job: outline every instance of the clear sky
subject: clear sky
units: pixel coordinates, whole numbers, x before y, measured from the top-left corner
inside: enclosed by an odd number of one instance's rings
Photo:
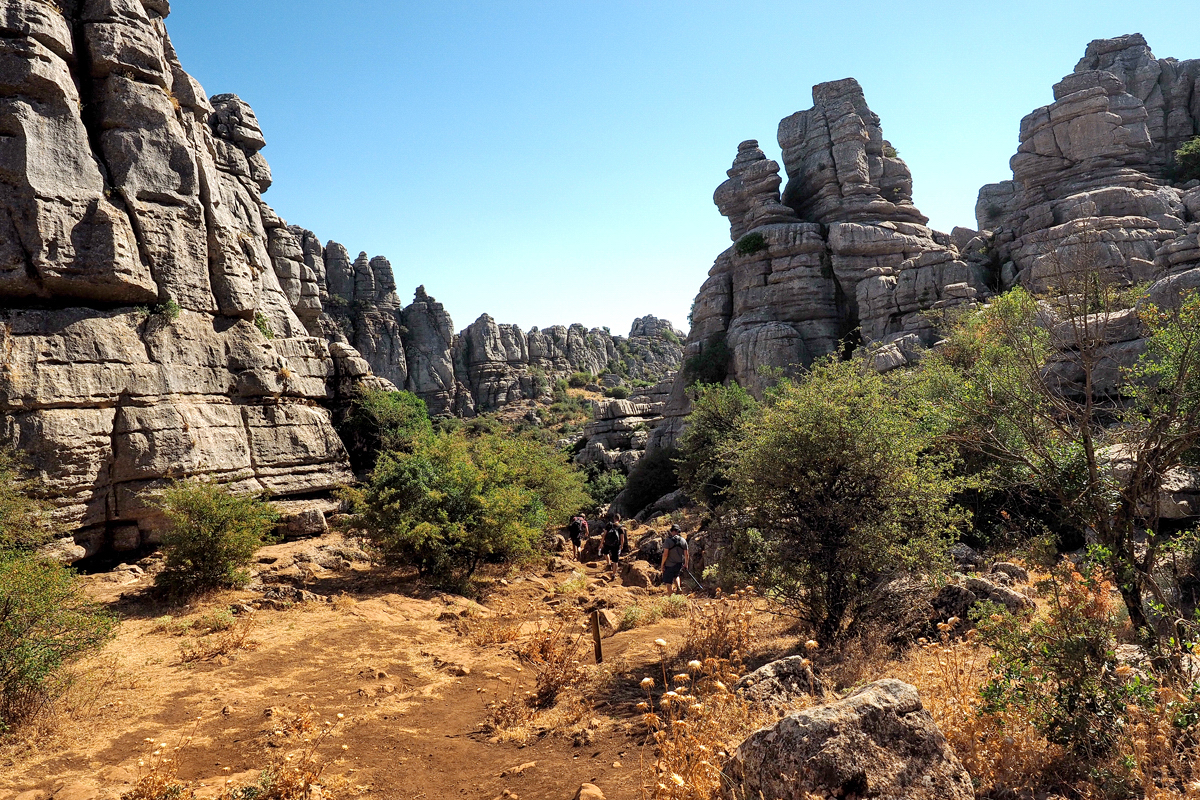
[[[460,330],[482,313],[524,327],[578,322],[626,333],[633,318],[652,312],[685,329],[687,311],[713,260],[729,244],[728,227],[710,199],[742,140],[754,138],[778,161],[778,120],[810,106],[813,83],[857,77],[887,136],[913,171],[915,202],[935,227],[974,226],[973,208],[980,185],[1007,178],[1021,117],[1052,100],[1051,86],[1072,70],[1091,39],[1141,31],[1158,57],[1200,58],[1200,3],[1084,2],[804,2],[677,0],[422,0],[174,0],[168,27],[185,67],[213,94],[234,91],[253,106],[262,124],[276,184],[265,197],[287,221],[392,262],[401,296],[408,301],[418,283],[446,305]]]

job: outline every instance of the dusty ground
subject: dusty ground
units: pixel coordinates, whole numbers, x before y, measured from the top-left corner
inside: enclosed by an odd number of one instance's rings
[[[628,589],[606,579],[602,569],[557,563],[558,570],[509,576],[481,606],[457,597],[426,592],[375,566],[320,555],[342,543],[338,535],[265,548],[260,555],[261,580],[301,586],[324,599],[293,604],[278,600],[237,617],[239,626],[250,625],[245,648],[193,661],[183,661],[184,651],[238,636],[238,629],[204,636],[183,626],[210,613],[264,600],[262,591],[228,593],[186,609],[167,609],[147,598],[149,576],[126,570],[88,576],[89,592],[123,615],[119,635],[100,658],[91,661],[48,732],[0,748],[0,800],[105,800],[119,797],[145,769],[138,766],[159,742],[178,750],[178,776],[214,787],[233,777],[246,781],[273,758],[301,746],[298,737],[281,730],[295,715],[307,712],[318,727],[344,715],[318,753],[329,764],[321,780],[335,795],[412,800],[419,798],[497,798],[506,790],[522,798],[571,798],[582,782],[596,783],[610,800],[638,797],[639,767],[645,736],[635,709],[638,679],[660,671],[655,638],[678,642],[686,621],[666,620],[650,627],[604,635],[605,668],[591,668],[594,681],[584,706],[577,701],[558,732],[530,735],[525,744],[484,730],[489,704],[529,689],[530,670],[522,667],[515,651],[537,626],[551,624],[557,607],[576,625],[585,620],[584,605],[600,602],[618,610],[661,589]],[[484,644],[480,631],[522,621],[518,640]],[[588,575],[587,588],[579,595],[555,593],[555,587],[572,578],[572,566]],[[580,662],[593,664],[590,640],[585,640]]]

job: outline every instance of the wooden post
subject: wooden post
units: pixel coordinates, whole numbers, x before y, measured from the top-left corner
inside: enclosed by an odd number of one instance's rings
[[[591,628],[594,644],[595,659],[597,664],[602,663],[603,658],[600,625],[599,609],[596,609],[591,616]]]

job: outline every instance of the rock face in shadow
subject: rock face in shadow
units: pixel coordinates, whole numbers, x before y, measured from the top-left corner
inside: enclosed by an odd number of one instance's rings
[[[1019,283],[1040,291],[1050,287],[1066,271],[1089,265],[1109,270],[1129,282],[1159,281],[1152,295],[1175,296],[1180,288],[1200,285],[1200,199],[1200,185],[1172,183],[1173,152],[1200,132],[1200,104],[1196,99],[1200,60],[1157,59],[1140,33],[1112,39],[1093,41],[1072,73],[1054,86],[1054,102],[1029,114],[1020,124],[1020,146],[1011,161],[1013,179],[982,188],[976,208],[977,221],[1005,286]]]

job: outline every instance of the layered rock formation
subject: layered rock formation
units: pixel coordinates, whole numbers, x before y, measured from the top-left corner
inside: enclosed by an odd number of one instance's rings
[[[1054,102],[1031,113],[1021,122],[1019,151],[1011,160],[1013,179],[982,188],[975,213],[1006,286],[1017,282],[1041,290],[1060,280],[1063,272],[1087,266],[1105,268],[1132,282],[1169,279],[1162,291],[1200,283],[1198,276],[1183,276],[1200,266],[1200,187],[1171,185],[1172,155],[1181,144],[1200,133],[1200,95],[1196,91],[1200,60],[1157,59],[1140,33],[1091,43],[1074,71],[1054,87]]]
[[[870,111],[858,82],[848,79],[813,87],[814,107],[783,119],[777,132],[789,182],[780,194],[779,164],[767,158],[754,140],[741,143],[726,182],[717,189],[713,200],[730,223],[733,246],[718,257],[694,303],[692,328],[684,351],[689,358],[701,358],[708,347],[727,349],[726,375],[757,394],[779,368],[792,374],[840,348],[863,342],[891,345],[887,362],[896,366],[920,345],[930,345],[937,334],[925,311],[972,302],[990,291],[992,276],[974,236],[952,236],[933,231],[911,201],[912,180],[909,170],[883,135],[879,118]],[[680,431],[688,403],[685,390],[689,375],[681,374],[666,412],[668,419],[655,435],[655,445],[669,446]]]
[[[89,553],[111,540],[135,547],[155,526],[146,496],[168,479],[198,474],[284,497],[326,491],[353,478],[324,404],[334,403],[345,370],[366,372],[353,352],[333,353],[326,339],[311,334],[320,310],[319,283],[293,233],[260,199],[272,179],[261,150],[265,141],[251,108],[232,94],[209,98],[179,64],[163,23],[170,7],[165,0],[102,0],[57,4],[30,0],[8,0],[0,10],[0,256],[1,438],[28,454],[62,523],[76,530]]]

